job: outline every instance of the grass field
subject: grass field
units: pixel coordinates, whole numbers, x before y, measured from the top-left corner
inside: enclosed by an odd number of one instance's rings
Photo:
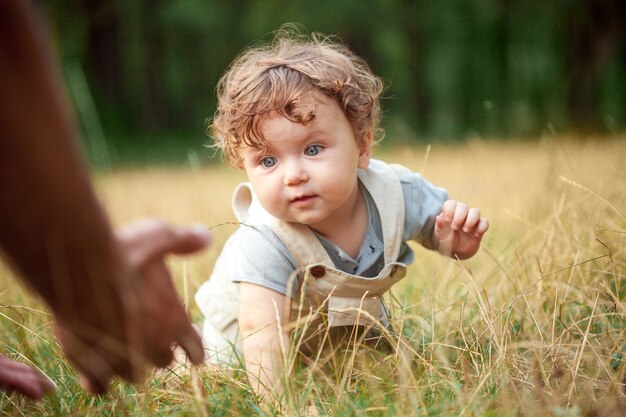
[[[375,152],[376,156],[408,166],[449,191],[451,196],[479,208],[492,224],[479,253],[471,261],[450,261],[416,246],[416,261],[406,278],[392,291],[397,301],[393,325],[403,333],[393,354],[368,356],[350,350],[325,363],[297,367],[293,375],[286,375],[281,408],[272,408],[267,415],[302,415],[313,406],[321,416],[625,416],[626,400],[626,137],[600,140],[548,139],[529,143],[476,141],[454,146],[410,147]],[[16,284],[8,270],[0,264],[0,352],[22,362],[39,367],[56,381],[59,392],[38,403],[28,403],[19,397],[0,394],[0,415],[113,415],[128,416],[161,415],[235,416],[261,413],[240,369],[232,373],[202,370],[154,375],[139,387],[116,382],[108,395],[92,398],[80,390],[52,335],[50,317],[38,302]],[[170,260],[176,283],[196,323],[200,321],[198,309],[191,301],[194,292],[208,275],[220,248],[235,226],[220,224],[233,219],[230,209],[230,193],[243,176],[222,167],[198,168],[140,168],[115,171],[95,177],[100,195],[116,225],[147,216],[156,216],[178,224],[202,222],[212,227],[214,239],[211,250],[190,258]]]

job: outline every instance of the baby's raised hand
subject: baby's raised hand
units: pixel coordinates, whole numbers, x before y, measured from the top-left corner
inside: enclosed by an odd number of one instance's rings
[[[442,207],[442,211],[436,218],[435,226],[433,232],[433,245],[439,252],[447,256],[454,257],[461,259],[466,259],[472,256],[478,251],[482,237],[489,227],[489,223],[487,219],[481,217],[480,211],[476,208],[468,208],[466,204],[452,200],[447,200]]]

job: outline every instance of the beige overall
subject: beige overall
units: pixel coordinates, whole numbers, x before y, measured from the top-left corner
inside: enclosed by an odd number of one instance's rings
[[[290,329],[303,329],[302,335],[318,332],[322,328],[357,325],[371,326],[387,320],[382,304],[381,297],[390,287],[405,276],[406,265],[396,262],[400,251],[404,226],[404,197],[397,171],[407,169],[403,167],[372,160],[369,167],[358,172],[359,179],[371,195],[380,215],[383,235],[385,266],[376,277],[369,278],[349,274],[336,269],[323,246],[313,232],[305,225],[284,222],[272,216],[262,208],[248,183],[240,184],[233,196],[233,208],[239,221],[253,227],[261,223],[270,228],[286,246],[297,263],[297,268],[290,280],[290,284],[299,285],[291,306]],[[238,261],[229,257],[236,256],[235,251],[225,249],[216,264],[211,278],[200,287],[194,298],[205,318],[202,337],[209,361],[233,363],[241,352],[238,330],[239,288],[226,273],[228,263]],[[302,280],[295,279],[300,273]],[[287,294],[293,293],[289,287]]]

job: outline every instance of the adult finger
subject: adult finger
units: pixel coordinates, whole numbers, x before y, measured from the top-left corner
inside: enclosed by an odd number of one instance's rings
[[[92,351],[86,353],[77,358],[67,354],[69,361],[77,368],[79,375],[79,383],[85,390],[92,394],[101,394],[107,391],[114,372],[110,364],[105,362],[100,355],[97,355]]]
[[[155,257],[168,253],[183,254],[194,252],[206,246],[210,241],[210,234],[205,226],[198,225],[190,227],[175,227],[159,220],[149,219],[136,222],[118,229],[116,233],[120,243],[124,246],[132,264],[138,268]]]
[[[151,362],[155,366],[159,368],[164,367],[168,365],[172,362],[173,358],[173,353],[170,345],[162,347],[154,347],[147,353]]]
[[[55,390],[57,386],[46,375],[26,365],[11,360],[5,357],[0,356],[0,389],[18,392],[32,399],[38,399],[42,397],[46,394]]]
[[[79,382],[83,389],[89,393],[99,395],[104,393],[107,391],[109,384],[109,379],[106,380],[95,378],[87,374],[79,373]]]
[[[52,379],[45,374],[37,371],[36,376],[42,389],[43,389],[44,395],[55,391],[57,388],[56,384],[54,383]]]
[[[204,351],[200,335],[196,329],[190,324],[188,324],[179,335],[176,341],[185,351],[188,357],[193,364],[200,365],[204,360]]]
[[[162,248],[162,253],[166,252],[176,254],[186,254],[195,252],[203,248],[209,244],[211,239],[211,235],[207,227],[203,225],[195,225],[197,226],[175,228],[174,231],[176,238],[172,240],[169,244],[165,244]]]
[[[141,374],[139,368],[143,365],[131,360],[130,350],[118,341],[107,340],[105,337],[89,341],[73,333],[70,327],[67,327],[61,319],[57,319],[55,327],[57,338],[68,359],[79,372],[81,385],[86,390],[94,394],[99,394],[106,391],[112,377],[117,375],[124,379],[132,382],[137,380],[137,375]]]
[[[154,259],[141,270],[141,278],[139,282],[142,286],[142,295],[140,301],[141,315],[143,322],[141,330],[143,341],[144,355],[151,363],[159,367],[166,366],[171,362],[172,356],[171,348],[180,329],[189,325],[187,316],[176,292],[171,275],[162,257]]]
[[[193,364],[200,364],[203,360],[203,350],[201,340],[199,336],[192,326],[182,304],[177,299],[162,300],[164,305],[167,305],[166,311],[156,311],[151,308],[152,312],[146,311],[151,320],[156,320],[161,322],[161,326],[156,328],[151,326],[146,327],[144,337],[146,341],[146,356],[156,367],[164,367],[171,363],[173,359],[172,347],[177,344],[184,349]]]
[[[142,358],[139,364],[137,360],[132,366],[127,358],[109,358],[111,363],[105,363],[101,356],[97,356],[93,352],[89,358],[90,366],[79,365],[74,362],[76,367],[79,371],[79,380],[81,385],[87,391],[93,394],[101,394],[107,391],[113,377],[118,377],[131,383],[137,383],[143,380],[145,373],[146,359]]]
[[[142,353],[145,363],[149,367],[165,367],[173,360],[172,346],[174,343],[174,337],[171,328],[168,329],[168,325],[164,325],[164,327],[159,333],[155,333],[152,329],[145,330],[143,335],[144,341],[144,348]]]

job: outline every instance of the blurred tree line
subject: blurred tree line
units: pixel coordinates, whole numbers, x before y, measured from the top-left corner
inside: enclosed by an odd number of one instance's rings
[[[271,38],[271,32],[287,22],[298,22],[308,30],[337,35],[369,62],[374,72],[384,79],[388,87],[383,104],[388,138],[406,140],[451,140],[472,136],[490,137],[535,136],[547,131],[616,132],[626,127],[626,2],[621,0],[393,0],[125,0],[49,0],[45,4],[54,41],[65,68],[80,68],[95,104],[92,118],[98,117],[108,136],[113,132],[135,132],[139,134],[201,132],[214,109],[214,89],[218,79],[238,52],[255,40]]]

